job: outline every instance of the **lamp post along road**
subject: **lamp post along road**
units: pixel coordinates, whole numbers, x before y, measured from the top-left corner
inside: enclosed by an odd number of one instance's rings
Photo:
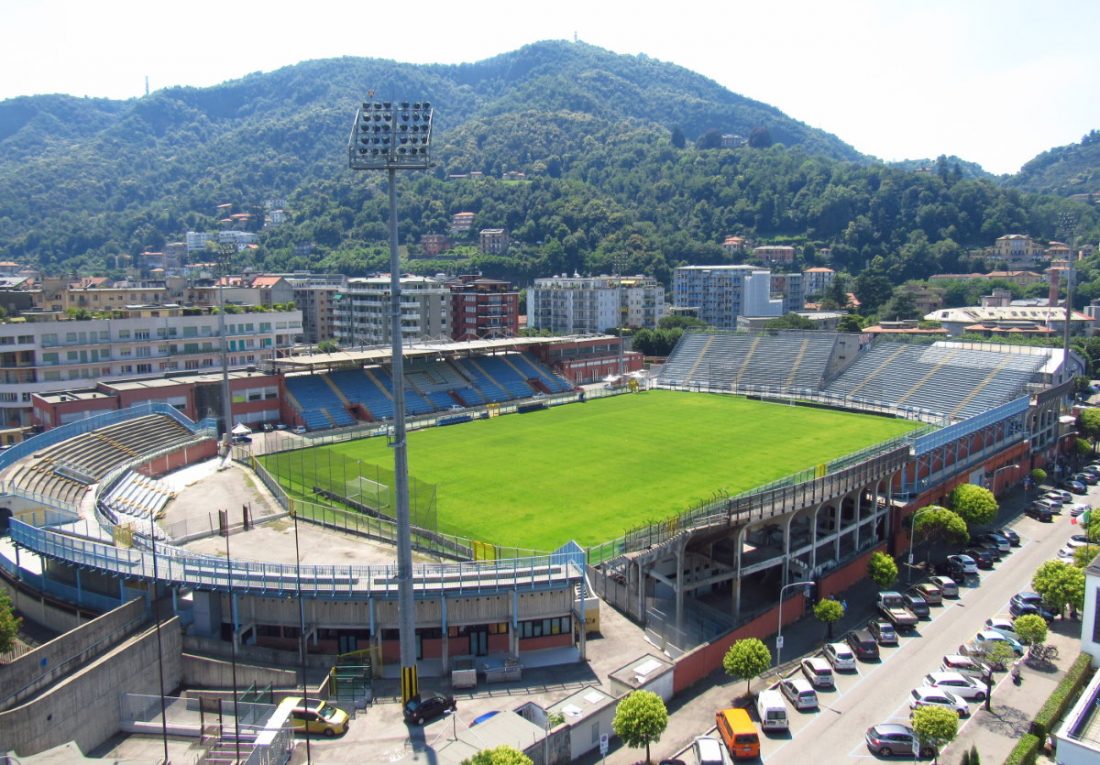
[[[422,170],[430,167],[430,139],[432,108],[429,102],[372,101],[361,103],[349,140],[349,167],[354,170],[386,170],[388,180],[391,295],[390,294],[393,399],[394,413],[392,447],[394,451],[394,482],[397,528],[397,570],[402,704],[419,695],[416,660],[415,605],[413,586],[405,411],[401,314],[401,272],[398,248],[396,193],[396,170]]]
[[[907,558],[907,584],[911,583],[912,578],[913,560],[913,549],[916,530],[916,520],[923,512],[931,511],[934,507],[928,506],[917,510],[911,517],[911,524],[909,538],[909,548]]]
[[[783,593],[788,589],[795,587],[805,587],[807,592],[816,585],[813,581],[806,580],[787,584],[781,588],[779,603],[778,621],[778,625],[776,641],[776,667],[778,668],[781,664],[781,656],[783,645],[782,629],[783,625],[782,619],[783,605]]]

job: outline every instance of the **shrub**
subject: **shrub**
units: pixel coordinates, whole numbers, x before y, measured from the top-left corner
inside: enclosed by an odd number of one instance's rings
[[[1021,737],[1017,744],[1004,762],[1004,765],[1035,765],[1041,744],[1041,739],[1034,735],[1029,733]]]
[[[1074,662],[1064,677],[1036,715],[1030,727],[1030,732],[1038,737],[1040,741],[1045,741],[1053,724],[1062,717],[1066,710],[1076,699],[1092,674],[1091,657],[1083,652]]]

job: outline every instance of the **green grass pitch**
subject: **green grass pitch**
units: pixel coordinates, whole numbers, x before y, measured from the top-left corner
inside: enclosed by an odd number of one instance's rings
[[[665,391],[650,391],[409,433],[408,442],[409,475],[437,486],[438,531],[502,545],[551,551],[572,538],[584,547],[611,540],[642,523],[668,518],[723,491],[732,495],[890,439],[918,427],[920,423],[874,416],[751,401],[738,397]],[[392,467],[392,453],[383,437],[320,446],[365,462]]]

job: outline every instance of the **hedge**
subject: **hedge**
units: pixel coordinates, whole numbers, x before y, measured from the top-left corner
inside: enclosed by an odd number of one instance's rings
[[[1061,681],[1036,715],[1028,731],[1044,742],[1049,735],[1052,725],[1062,718],[1066,710],[1079,696],[1081,691],[1092,675],[1091,656],[1081,653]]]
[[[1041,744],[1041,740],[1036,736],[1032,734],[1024,734],[1004,762],[1004,765],[1035,765]]]

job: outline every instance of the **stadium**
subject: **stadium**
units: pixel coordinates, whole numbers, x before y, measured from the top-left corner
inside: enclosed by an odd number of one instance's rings
[[[584,661],[586,633],[599,630],[599,602],[627,615],[673,662],[676,691],[712,672],[732,639],[774,634],[781,597],[787,601],[786,622],[801,618],[804,594],[790,582],[814,581],[819,598],[842,591],[864,576],[872,551],[901,552],[908,541],[904,520],[918,507],[939,502],[960,482],[981,483],[996,492],[1055,459],[1072,433],[1063,418],[1081,362],[1059,350],[946,341],[925,344],[828,332],[686,333],[663,365],[619,388],[575,388],[551,363],[554,338],[441,345],[410,354],[405,375],[409,421],[418,662],[424,675],[442,675],[470,656],[512,667]],[[88,616],[134,607],[168,610],[180,629],[167,631],[168,685],[176,688],[187,671],[182,654],[261,651],[291,667],[308,659],[328,667],[338,655],[361,654],[376,676],[394,670],[398,655],[392,488],[387,443],[393,396],[385,351],[287,360],[278,376],[279,416],[305,433],[272,429],[220,455],[215,421],[190,419],[172,405],[155,403],[71,420],[0,454],[0,515],[10,528],[0,547],[4,581],[17,603],[38,600]],[[318,549],[308,564],[287,539],[259,545],[260,557],[231,557],[228,545],[287,527],[287,521],[339,535],[348,552],[337,562]],[[58,700],[45,693],[0,715],[7,731],[41,714]],[[132,692],[156,693],[152,677],[134,672]],[[234,474],[248,487],[243,503],[225,481]],[[86,734],[60,726],[50,735],[64,742]],[[154,637],[146,630],[139,641],[147,667]]]

